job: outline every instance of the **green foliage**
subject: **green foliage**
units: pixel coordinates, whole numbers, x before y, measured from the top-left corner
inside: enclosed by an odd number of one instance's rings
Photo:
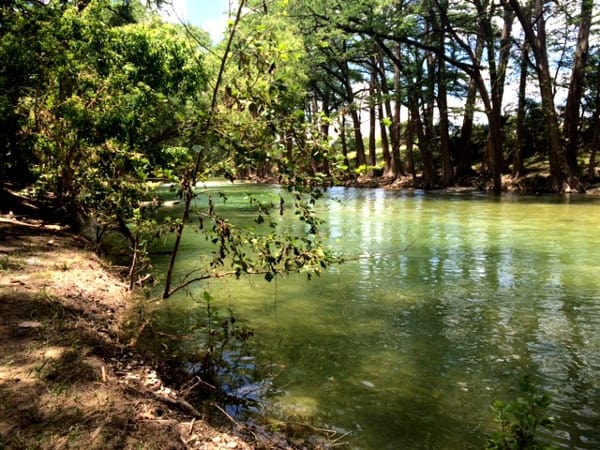
[[[213,153],[207,157],[207,162],[230,161],[229,171],[244,176],[256,175],[261,178],[279,176],[285,180],[293,180],[298,173],[313,174],[326,157],[327,149],[326,141],[311,123],[307,122],[304,111],[308,78],[307,56],[303,40],[295,22],[271,3],[269,13],[253,12],[244,17],[232,45],[229,63],[226,68],[213,123],[213,129],[208,131],[213,135]]]
[[[196,211],[198,223],[195,231],[203,235],[211,249],[209,255],[199,258],[198,267],[183,278],[179,285],[172,290],[169,295],[190,285],[204,280],[226,276],[259,275],[271,282],[276,276],[292,273],[305,273],[309,278],[319,274],[331,264],[340,261],[325,246],[319,238],[319,226],[323,221],[315,214],[314,205],[320,192],[303,193],[290,186],[291,196],[281,196],[278,202],[261,203],[251,197],[250,205],[255,212],[255,227],[239,227],[219,212],[219,198],[223,203],[228,201],[224,195],[216,199],[209,195],[206,208]],[[302,225],[300,229],[287,230],[280,227],[278,217],[288,213],[294,214]]]
[[[166,228],[180,231],[185,221],[165,223],[162,228],[140,204],[152,198],[147,181],[153,178],[189,180],[189,175],[219,173],[232,178],[238,175],[280,176],[299,184],[321,183],[329,150],[315,123],[308,123],[303,110],[308,78],[304,43],[294,23],[284,14],[247,14],[239,30],[228,58],[217,104],[211,107],[205,91],[217,65],[216,52],[205,53],[204,35],[173,25],[162,23],[138,2],[116,3],[109,0],[92,0],[83,4],[72,2],[33,3],[17,1],[9,14],[0,51],[13,66],[0,69],[1,88],[16,80],[18,85],[0,105],[3,123],[10,125],[2,158],[11,159],[17,146],[28,154],[23,160],[36,180],[36,190],[41,194],[52,193],[65,221],[77,227],[82,222],[93,222],[98,243],[114,228],[128,238],[133,258],[130,274],[132,282],[148,265],[147,246]],[[214,272],[228,264],[237,275],[259,272],[269,279],[280,273],[299,270],[317,274],[327,258],[316,238],[318,221],[305,197],[296,191],[293,210],[304,226],[302,234],[240,230],[214,212],[214,205],[199,216],[212,225],[204,229],[218,247],[209,265]],[[276,222],[267,218],[269,208],[258,207],[257,225]],[[190,187],[184,193],[194,196]],[[2,9],[3,19],[8,10]]]
[[[551,404],[551,397],[539,393],[528,377],[525,377],[520,384],[521,396],[517,400],[506,403],[499,400],[495,402],[492,407],[495,414],[496,422],[500,424],[501,430],[494,433],[488,444],[487,449],[506,450],[549,450],[553,447],[541,443],[538,435],[540,427],[551,428],[554,422],[552,418],[545,415],[544,410]]]
[[[363,176],[373,172],[376,173],[381,173],[383,169],[383,164],[377,165],[378,166],[373,166],[365,164],[364,164],[354,169],[354,172],[359,176]]]
[[[24,1],[15,1],[0,8],[0,85],[0,182],[7,179],[30,183],[32,179],[28,166],[33,160],[31,149],[31,140],[20,132],[27,117],[19,108],[23,97],[36,89],[43,74],[43,67],[39,41],[37,37],[46,22],[53,20],[53,11],[49,8],[37,8]]]
[[[113,3],[103,0],[93,0],[83,10],[74,5],[58,5],[54,3],[29,7],[40,18],[27,30],[29,42],[37,42],[30,58],[36,61],[28,76],[35,78],[35,89],[27,89],[24,81],[14,112],[21,119],[13,133],[31,144],[28,160],[31,170],[36,177],[38,191],[55,193],[57,205],[68,222],[74,224],[82,217],[92,217],[102,225],[109,223],[119,227],[131,217],[140,200],[148,195],[143,183],[150,176],[173,176],[190,164],[190,158],[173,148],[187,141],[190,131],[189,119],[200,105],[206,78],[199,49],[189,41],[179,27],[162,23],[148,15],[139,14],[145,22],[135,23],[135,14],[123,21],[122,10],[112,9]],[[22,29],[18,17],[14,17],[13,28]],[[1,48],[8,52],[8,43]]]

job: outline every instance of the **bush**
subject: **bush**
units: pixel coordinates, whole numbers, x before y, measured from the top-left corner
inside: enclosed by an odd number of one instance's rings
[[[551,450],[553,447],[541,443],[537,435],[540,427],[551,429],[554,422],[552,418],[545,415],[544,410],[551,402],[551,398],[544,394],[540,394],[526,376],[520,384],[522,395],[515,401],[505,402],[498,400],[492,406],[496,421],[501,425],[501,430],[494,433],[488,444],[487,449],[504,450]]]

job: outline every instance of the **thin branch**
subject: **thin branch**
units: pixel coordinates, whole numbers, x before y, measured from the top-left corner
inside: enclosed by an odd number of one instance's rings
[[[194,197],[192,190],[195,185],[201,162],[201,153],[198,152],[194,169],[188,186],[189,192],[184,192],[185,200],[181,223],[177,227],[176,236],[167,271],[162,298],[167,299],[172,293],[170,290],[174,269],[176,259],[185,225],[185,222],[189,215],[190,206],[191,202]],[[235,20],[231,28],[225,51],[222,58],[216,82],[214,87],[208,116],[204,125],[204,130],[208,131],[215,113],[218,92],[224,72],[233,40],[236,33],[237,27],[241,19],[242,11],[245,4],[245,0],[240,0]]]
[[[172,290],[168,293],[171,295],[197,282],[203,281],[211,279],[219,279],[232,276],[239,276],[242,272],[235,270],[228,271],[215,273],[206,274],[191,278],[180,284]],[[244,270],[242,274],[249,275],[266,275],[267,273],[271,273],[273,272],[268,270],[258,271],[252,271]]]

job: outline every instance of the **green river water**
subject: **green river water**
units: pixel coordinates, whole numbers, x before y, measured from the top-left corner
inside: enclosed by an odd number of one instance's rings
[[[258,277],[212,281],[196,288],[209,291],[221,308],[232,307],[236,317],[254,330],[251,353],[242,360],[270,378],[247,386],[248,393],[255,387],[276,392],[266,407],[269,413],[287,420],[300,420],[348,434],[343,440],[351,449],[482,449],[496,425],[490,406],[494,400],[516,400],[519,381],[526,375],[553,400],[549,413],[556,418],[556,427],[543,438],[559,448],[600,449],[600,198],[401,192],[378,189],[331,188],[317,206],[330,247],[350,260],[309,281],[302,274],[276,279],[270,283]],[[230,200],[221,208],[235,223],[251,223],[256,216],[246,207],[248,192],[278,204],[279,187],[235,184],[222,186]],[[205,309],[182,294],[162,303],[158,325],[167,333],[187,328],[205,316]],[[177,269],[180,274],[192,268],[205,241],[189,229],[184,238]],[[194,351],[194,339],[181,340],[179,352]],[[158,255],[153,259],[159,273],[164,270],[168,256]],[[177,218],[177,209],[164,212]],[[210,185],[203,192],[218,188]]]

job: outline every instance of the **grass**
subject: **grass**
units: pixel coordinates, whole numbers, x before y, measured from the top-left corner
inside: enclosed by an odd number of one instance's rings
[[[23,268],[22,264],[21,264],[12,258],[7,255],[3,256],[5,257],[0,257],[0,271],[8,271],[10,270],[15,271],[19,270]]]

